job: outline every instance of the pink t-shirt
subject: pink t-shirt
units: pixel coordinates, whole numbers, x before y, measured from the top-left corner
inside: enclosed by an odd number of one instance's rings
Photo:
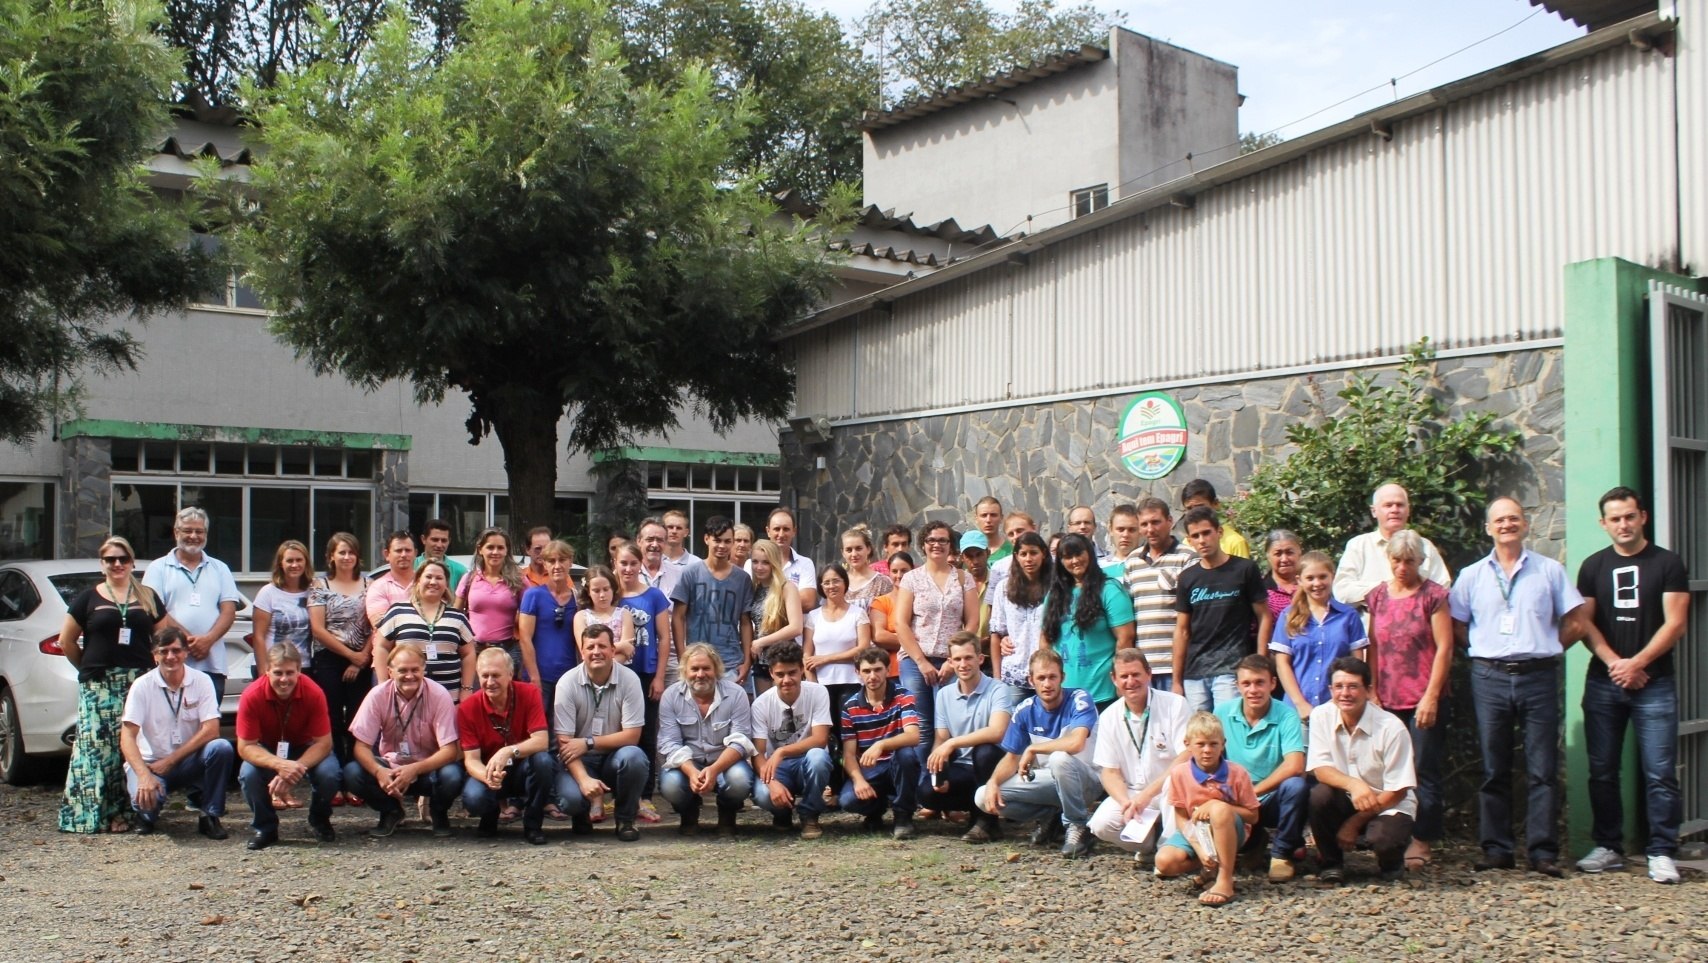
[[[1379,583],[1367,594],[1365,603],[1370,615],[1369,638],[1378,663],[1377,694],[1382,706],[1392,711],[1414,709],[1427,691],[1436,651],[1430,618],[1449,601],[1449,591],[1434,581],[1425,580],[1412,595],[1400,599],[1390,598],[1388,582]]]
[[[521,596],[502,580],[492,581],[477,572],[469,572],[458,586],[456,593],[459,600],[466,599],[466,609],[477,643],[491,644],[511,641],[516,638],[516,618]]]

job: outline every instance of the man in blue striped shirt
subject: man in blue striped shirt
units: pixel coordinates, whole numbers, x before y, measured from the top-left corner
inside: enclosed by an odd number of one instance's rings
[[[882,829],[882,810],[887,802],[894,813],[894,839],[911,839],[915,834],[913,818],[921,762],[917,750],[920,739],[920,721],[913,694],[891,682],[888,676],[889,653],[874,645],[861,650],[856,661],[863,687],[841,707],[844,765],[849,777],[840,794],[840,806],[846,811],[863,815],[867,829]]]

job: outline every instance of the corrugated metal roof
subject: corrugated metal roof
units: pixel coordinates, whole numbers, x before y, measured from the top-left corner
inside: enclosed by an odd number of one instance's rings
[[[1593,30],[1617,23],[1656,9],[1655,0],[1529,0],[1533,6],[1539,6],[1566,19]]]
[[[1088,64],[1108,59],[1109,49],[1088,44],[1074,50],[1065,51],[1003,73],[920,97],[883,111],[867,111],[858,125],[862,130],[874,130],[894,126],[970,101],[986,98],[998,93]]]
[[[245,142],[245,129],[232,125],[208,123],[198,120],[180,118],[174,124],[173,130],[158,144],[157,153],[172,156],[188,161],[204,157],[215,157],[225,164],[249,165],[254,157],[253,152]]]

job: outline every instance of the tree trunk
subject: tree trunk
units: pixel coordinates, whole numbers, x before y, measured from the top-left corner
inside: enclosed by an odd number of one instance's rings
[[[523,385],[508,385],[492,392],[486,400],[486,415],[504,453],[510,504],[509,528],[515,554],[525,551],[527,533],[533,526],[550,525],[557,535],[553,508],[557,467],[559,421],[564,408],[561,400]]]

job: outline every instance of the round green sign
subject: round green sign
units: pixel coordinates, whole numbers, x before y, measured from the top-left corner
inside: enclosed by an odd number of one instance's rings
[[[1188,435],[1186,419],[1182,408],[1171,396],[1160,392],[1150,392],[1137,396],[1125,410],[1119,422],[1118,454],[1125,468],[1140,479],[1153,480],[1162,478],[1177,468],[1186,455]]]

